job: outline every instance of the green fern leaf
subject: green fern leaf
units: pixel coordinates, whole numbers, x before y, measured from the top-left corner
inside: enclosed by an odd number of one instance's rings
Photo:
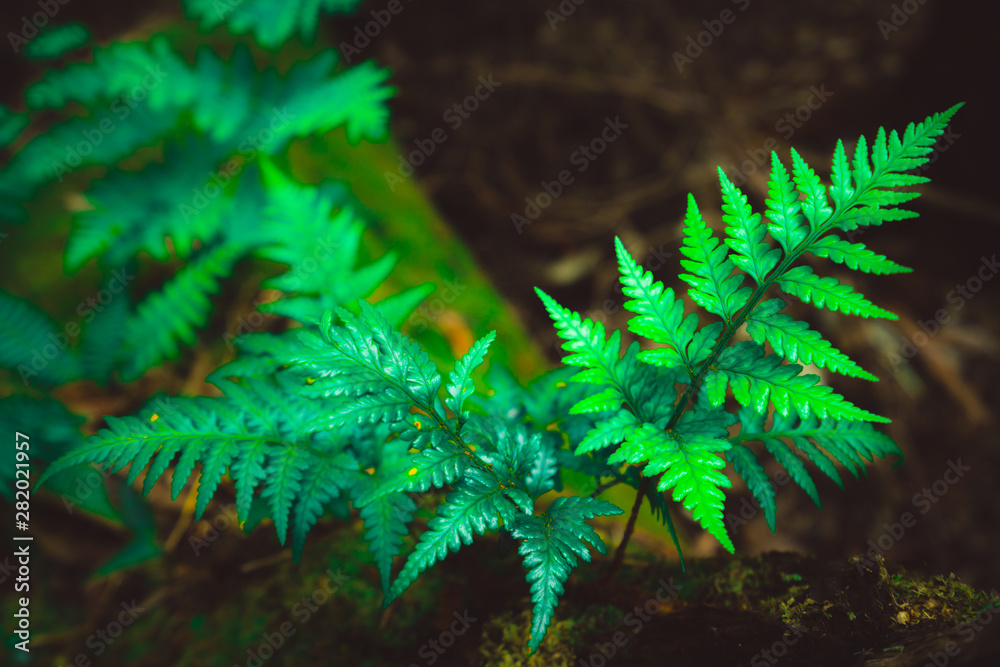
[[[852,244],[842,240],[832,234],[823,237],[810,245],[806,250],[820,257],[828,258],[836,263],[845,264],[850,268],[868,273],[884,274],[910,273],[912,269],[898,264],[888,259],[883,255],[876,254],[860,243]]]
[[[765,447],[789,473],[791,477],[811,498],[818,508],[822,507],[815,484],[800,458],[793,452],[779,439],[770,438],[765,441]]]
[[[5,148],[14,142],[17,138],[30,123],[30,118],[28,114],[22,113],[14,113],[7,106],[0,105],[0,148]],[[17,195],[16,191],[9,194],[13,196]],[[4,192],[4,199],[9,193]],[[5,214],[2,218],[8,218],[9,216]],[[0,192],[3,192],[2,186]]]
[[[252,33],[256,41],[266,48],[273,49],[283,45],[296,31],[306,44],[311,44],[315,36],[320,13],[349,13],[355,11],[361,0],[241,0],[237,2],[226,2],[219,0],[183,0],[188,17],[201,20],[200,28],[207,31],[224,22],[236,34]]]
[[[0,368],[6,368],[17,374],[24,385],[36,382],[43,385],[54,386],[73,381],[81,376],[81,368],[77,357],[72,348],[67,347],[69,338],[48,315],[26,300],[0,289]]]
[[[688,348],[698,324],[698,318],[693,313],[684,318],[684,302],[675,298],[673,290],[654,280],[652,273],[644,270],[637,264],[625,248],[620,239],[616,236],[615,245],[620,269],[623,291],[631,299],[624,304],[625,308],[636,314],[628,323],[629,330],[653,341],[670,346],[642,352],[639,357],[645,361],[666,367],[683,366],[693,376],[692,364],[688,356]]]
[[[785,307],[785,302],[777,298],[760,304],[747,319],[747,332],[757,344],[769,343],[776,353],[791,362],[812,363],[819,367],[854,377],[859,377],[872,381],[878,381],[877,377],[863,370],[858,365],[836,349],[817,332],[810,329],[807,324],[778,311]]]
[[[357,461],[350,453],[340,452],[315,459],[304,471],[301,480],[300,496],[293,510],[291,521],[293,561],[297,563],[301,558],[306,537],[309,531],[323,513],[324,506],[349,488],[354,486],[353,480],[363,478],[357,472],[360,467]],[[203,476],[209,461],[210,453],[202,465]],[[205,492],[200,485],[198,503],[200,503]]]
[[[738,443],[725,452],[727,460],[733,463],[734,470],[745,480],[752,494],[764,511],[766,522],[772,533],[776,531],[776,501],[774,485],[768,477],[764,468],[759,462],[756,456],[750,448]]]
[[[369,542],[369,550],[373,555],[379,572],[383,594],[388,596],[390,588],[391,571],[394,557],[402,552],[402,537],[408,534],[407,524],[411,521],[418,505],[405,493],[396,492],[383,495],[364,506],[360,512],[365,528],[365,540]]]
[[[465,400],[474,393],[474,386],[472,378],[472,371],[483,363],[486,354],[491,344],[495,339],[496,331],[492,331],[475,343],[456,365],[454,370],[449,374],[449,381],[445,389],[447,396],[444,401],[448,408],[457,415],[461,415]]]
[[[388,478],[383,484],[358,497],[355,504],[359,506],[364,506],[388,493],[403,492],[423,493],[432,488],[441,488],[461,477],[470,465],[470,454],[464,449],[452,442],[445,441],[435,446],[427,447],[412,456],[410,465],[397,476]]]
[[[726,231],[728,237],[725,242],[736,253],[731,257],[734,264],[753,278],[758,285],[763,284],[767,276],[781,260],[781,251],[772,248],[765,240],[767,229],[761,222],[761,214],[754,213],[748,203],[746,197],[726,176],[721,167],[718,170],[722,192],[723,222],[727,224]]]
[[[851,170],[842,140],[838,139],[834,154],[831,177],[832,184],[830,190],[830,194],[835,206],[839,210],[849,203],[855,192],[851,184]]]
[[[661,491],[673,489],[673,500],[683,503],[686,509],[693,510],[693,517],[731,553],[735,547],[726,533],[722,515],[724,494],[720,489],[731,487],[731,482],[717,469],[725,467],[725,461],[716,454],[725,451],[731,446],[725,440],[703,437],[693,430],[690,436],[682,434],[681,430],[667,432],[647,422],[633,429],[622,446],[608,458],[609,463],[622,462],[639,464],[649,459],[643,473],[646,478],[664,472],[657,487]]]
[[[784,291],[818,307],[826,307],[830,310],[867,317],[875,317],[893,320],[899,319],[895,314],[876,306],[849,286],[841,283],[832,277],[820,277],[814,274],[809,266],[798,266],[784,273],[778,280],[779,284]]]
[[[128,295],[125,290],[120,290],[100,312],[93,312],[91,322],[85,325],[81,334],[80,362],[85,375],[99,384],[105,383],[110,373],[120,360],[125,331],[125,326],[130,310]],[[103,281],[102,290],[110,287],[108,281]]]
[[[121,356],[127,360],[121,375],[127,382],[136,379],[149,368],[179,355],[178,341],[191,345],[196,341],[196,328],[203,326],[211,313],[211,303],[208,296],[219,290],[219,279],[229,273],[240,251],[234,247],[220,246],[207,252],[179,270],[160,292],[154,292],[138,305],[134,315],[126,321],[124,338],[128,346],[128,353]]]
[[[89,41],[90,33],[84,26],[78,23],[72,23],[54,27],[43,31],[25,45],[24,54],[32,60],[40,60],[57,58],[72,50],[81,47]]]
[[[501,518],[505,525],[512,525],[517,511],[516,506],[505,497],[506,490],[499,486],[496,480],[482,473],[476,468],[470,468],[456,489],[446,497],[446,501],[438,507],[437,515],[428,522],[428,530],[421,534],[414,552],[408,557],[404,566],[391,586],[383,604],[385,608],[409,587],[420,573],[445,557],[449,551],[455,552],[463,545],[471,544],[474,535],[481,535],[488,531],[499,530]]]
[[[541,299],[554,322],[560,336],[566,341],[562,346],[564,350],[573,353],[563,358],[563,364],[587,367],[595,372],[574,376],[575,380],[599,383],[613,380],[615,365],[619,358],[621,348],[620,333],[616,331],[612,333],[609,340],[605,335],[604,325],[600,322],[595,322],[559,305],[554,299],[536,287],[536,292]]]
[[[788,415],[793,408],[803,419],[813,415],[849,420],[889,422],[885,418],[856,407],[827,386],[818,384],[819,378],[813,375],[800,375],[802,367],[796,364],[782,365],[779,355],[765,355],[763,346],[746,340],[726,348],[720,356],[716,370],[709,373],[724,376],[730,385],[737,400],[741,405],[753,408],[758,413],[765,413],[769,399],[782,415]],[[721,405],[724,395],[712,394],[710,390],[712,405]]]
[[[688,259],[681,262],[682,267],[692,273],[681,274],[680,278],[690,285],[689,293],[692,299],[707,310],[723,318],[727,322],[732,320],[737,312],[745,305],[751,294],[750,287],[741,287],[743,279],[741,274],[732,275],[736,265],[729,256],[726,244],[720,244],[702,218],[693,196],[689,194],[684,230],[685,235],[681,251]]]
[[[768,231],[787,253],[797,247],[809,234],[799,197],[787,172],[776,153],[772,152],[771,156],[772,168],[768,184],[768,194],[766,215],[768,219]]]
[[[532,654],[538,649],[551,622],[559,597],[564,591],[563,585],[577,563],[577,556],[587,562],[591,560],[588,544],[604,555],[607,550],[602,540],[585,520],[600,516],[617,515],[622,513],[621,509],[607,502],[590,498],[559,496],[542,515],[517,515],[511,531],[514,538],[520,540],[519,552],[524,558],[523,563],[528,572],[527,579],[530,583],[533,604],[531,634],[528,644]]]
[[[638,425],[638,421],[632,412],[622,410],[596,424],[580,442],[575,451],[576,456],[617,444],[623,442]]]
[[[828,202],[826,191],[819,178],[793,147],[791,149],[793,180],[798,190],[805,195],[805,199],[802,203],[802,212],[813,230],[819,230],[834,213]]]

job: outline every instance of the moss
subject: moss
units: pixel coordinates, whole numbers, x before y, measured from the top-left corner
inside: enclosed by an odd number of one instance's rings
[[[616,607],[608,605],[591,605],[582,609],[578,615],[566,617],[561,606],[547,631],[545,640],[534,655],[528,655],[527,643],[530,637],[531,610],[506,612],[493,618],[484,626],[478,657],[478,664],[484,667],[572,667],[576,664],[578,649],[588,644],[588,639],[596,635],[605,634],[620,621],[621,612]]]
[[[901,566],[887,563],[879,556],[871,558],[855,558],[843,563],[822,563],[810,557],[794,554],[770,553],[754,557],[733,557],[705,587],[704,599],[711,604],[756,611],[779,620],[791,628],[801,628],[835,637],[856,637],[871,641],[878,637],[901,638],[919,631],[924,632],[951,627],[977,616],[985,609],[1000,603],[988,593],[975,591],[952,574],[931,576],[912,573]]]

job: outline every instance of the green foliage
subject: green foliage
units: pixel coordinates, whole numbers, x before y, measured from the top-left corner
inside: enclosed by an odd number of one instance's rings
[[[592,386],[592,392],[573,406],[571,413],[601,413],[600,422],[582,441],[577,453],[611,450],[607,462],[644,465],[643,475],[657,479],[657,490],[669,490],[729,552],[734,548],[723,523],[722,490],[731,484],[719,470],[728,458],[761,504],[772,531],[775,523],[774,495],[760,462],[745,443],[759,440],[818,504],[818,493],[801,457],[790,449],[785,439],[839,485],[838,462],[855,473],[875,456],[902,455],[894,443],[869,424],[890,421],[853,405],[794,362],[811,363],[853,377],[877,380],[803,323],[782,312],[785,301],[763,298],[774,285],[810,304],[864,317],[897,318],[836,279],[816,275],[810,267],[795,263],[808,252],[865,272],[894,273],[909,271],[864,247],[839,240],[832,232],[913,216],[894,207],[919,195],[894,189],[927,181],[906,172],[922,165],[959,105],[907,128],[902,137],[879,128],[870,153],[862,136],[851,169],[841,141],[836,145],[830,194],[810,166],[792,149],[792,176],[773,152],[765,222],[749,205],[744,194],[719,170],[726,239],[721,244],[703,219],[692,196],[688,198],[681,263],[690,299],[721,319],[700,328],[697,314],[684,315],[684,303],[633,261],[621,241],[616,239],[623,291],[630,299],[625,305],[633,314],[628,328],[657,345],[634,355],[632,344],[621,358],[621,335],[566,309],[539,291],[568,353],[563,363],[583,368],[572,379]],[[741,407],[736,415],[725,410],[728,389]],[[632,367],[632,363],[675,372],[658,376]],[[730,342],[744,324],[753,341]],[[660,399],[652,406],[641,398],[652,393]],[[773,418],[769,431],[764,429],[769,413]],[[756,286],[743,285],[746,274]],[[684,390],[675,398],[675,382]],[[738,435],[729,430],[739,422]]]
[[[239,44],[226,60],[203,46],[191,64],[160,34],[145,42],[114,43],[93,49],[93,59],[51,69],[25,92],[28,105],[37,114],[57,113],[61,120],[27,142],[0,173],[0,212],[8,212],[8,222],[24,222],[24,203],[47,182],[72,177],[86,166],[102,166],[107,173],[85,192],[89,205],[76,213],[63,257],[66,270],[75,272],[96,257],[106,284],[118,271],[136,271],[135,256],[145,254],[160,262],[186,261],[162,287],[141,299],[129,300],[119,285],[110,308],[95,309],[84,325],[82,350],[62,347],[59,360],[33,366],[24,359],[49,342],[45,335],[53,328],[28,306],[5,294],[0,305],[14,316],[0,321],[0,365],[51,385],[80,377],[76,356],[90,376],[102,383],[116,374],[131,382],[152,367],[177,357],[209,321],[212,297],[240,259],[261,258],[287,264],[291,271],[264,284],[284,291],[289,297],[269,310],[303,321],[318,318],[323,311],[371,293],[384,279],[397,260],[391,253],[363,269],[353,269],[363,225],[350,192],[342,185],[301,186],[274,166],[292,140],[343,125],[351,142],[385,139],[387,129],[388,72],[369,63],[335,72],[336,55],[328,50],[283,72],[255,65],[249,48]],[[230,18],[257,16],[273,31],[272,12],[305,18],[309,12],[286,14],[288,4],[258,2],[233,7]],[[46,53],[71,42],[76,32],[69,25],[51,33]],[[409,312],[429,290],[425,285],[398,303],[400,312]],[[20,117],[5,114],[2,130],[25,129]],[[193,3],[192,12],[205,11],[222,20],[212,3]],[[162,160],[139,158],[162,142]],[[319,270],[302,270],[313,255],[324,257]],[[325,9],[350,9],[351,3],[324,3]],[[125,159],[144,162],[143,169],[122,166]],[[82,116],[68,112],[79,105],[87,110]],[[102,334],[113,334],[113,344]]]
[[[807,253],[875,274],[905,270],[861,245],[841,242],[834,232],[909,216],[894,207],[917,194],[893,189],[924,181],[905,172],[921,165],[958,106],[907,128],[902,138],[879,130],[870,155],[862,137],[852,168],[838,142],[829,189],[794,151],[790,174],[774,154],[765,217],[753,212],[743,194],[720,172],[725,238],[720,242],[689,197],[682,264],[690,298],[711,314],[705,323],[673,292],[635,262],[619,238],[615,243],[631,331],[651,341],[622,346],[623,335],[560,305],[541,290],[537,291],[563,340],[566,366],[521,387],[504,369],[491,369],[488,393],[476,393],[476,382],[496,335],[482,336],[445,375],[421,346],[397,330],[406,308],[422,291],[348,309],[345,304],[373,289],[393,266],[391,257],[351,271],[361,228],[346,208],[329,218],[336,189],[301,187],[262,159],[255,201],[269,201],[261,227],[247,232],[261,255],[293,267],[271,283],[291,296],[271,309],[315,324],[278,334],[250,334],[237,341],[241,356],[210,376],[224,396],[175,399],[167,411],[148,408],[136,416],[117,419],[48,469],[42,481],[73,465],[91,461],[135,480],[145,470],[144,493],[172,467],[171,494],[176,498],[201,463],[195,510],[200,517],[228,474],[234,485],[239,516],[249,524],[255,500],[273,520],[280,543],[290,534],[296,559],[311,528],[328,509],[349,503],[358,510],[387,605],[406,592],[422,573],[489,531],[517,541],[532,599],[530,650],[538,650],[574,566],[607,547],[590,520],[623,512],[597,496],[616,483],[634,487],[679,542],[665,497],[667,490],[728,552],[735,549],[722,518],[727,460],[760,503],[772,531],[776,523],[775,493],[752,443],[760,443],[816,503],[820,501],[807,461],[841,486],[840,465],[857,477],[869,462],[902,452],[871,424],[889,420],[857,407],[802,369],[809,363],[855,378],[876,379],[767,295],[776,286],[808,303],[866,317],[894,317],[847,286],[797,263]],[[320,217],[343,243],[326,259],[295,271],[304,249],[295,243]],[[446,493],[405,559],[404,540],[431,490]],[[592,493],[566,494],[560,474],[577,471],[593,479]],[[751,340],[732,340],[744,324]],[[196,261],[210,249],[191,252]]]
[[[70,51],[85,45],[90,39],[90,33],[83,25],[73,23],[50,28],[43,31],[25,45],[24,52],[27,57],[36,60],[57,58]]]
[[[353,12],[361,0],[184,0],[189,17],[201,20],[201,28],[211,29],[225,21],[234,34],[252,33],[256,41],[269,49],[283,44],[296,30],[305,41],[311,42],[314,38],[320,13]]]

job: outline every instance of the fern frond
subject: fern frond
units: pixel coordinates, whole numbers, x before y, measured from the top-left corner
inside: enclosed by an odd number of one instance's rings
[[[825,188],[816,174],[795,149],[791,147],[792,168],[793,180],[799,192],[805,194],[805,199],[802,203],[802,211],[812,230],[819,230],[833,214],[833,210],[830,206]]]
[[[585,367],[589,370],[579,374],[573,378],[591,383],[612,381],[614,377],[614,367],[619,358],[621,347],[620,332],[613,331],[609,339],[605,336],[604,324],[586,318],[560,305],[551,297],[537,287],[535,290],[555,324],[558,333],[564,340],[563,349],[572,353],[563,358],[563,364]]]
[[[781,415],[788,415],[793,408],[803,419],[813,415],[850,420],[888,422],[888,419],[856,407],[827,386],[818,384],[819,378],[814,375],[800,375],[802,367],[796,364],[783,365],[778,355],[765,355],[763,346],[746,340],[726,348],[720,356],[716,369],[708,374],[714,381],[705,380],[712,405],[721,405],[725,396],[725,380],[729,383],[737,400],[741,405],[753,408],[758,413],[764,413],[770,400]]]
[[[789,315],[779,312],[786,304],[778,298],[760,304],[747,319],[747,332],[757,344],[769,343],[776,353],[791,362],[812,363],[819,367],[854,377],[859,377],[872,381],[878,381],[877,377],[867,372],[821,337],[819,333],[810,329],[806,323],[796,320]]]
[[[240,252],[236,247],[219,246],[206,252],[179,270],[175,276],[165,284],[161,291],[152,293],[136,307],[136,311],[125,323],[125,339],[129,352],[123,355],[127,362],[122,370],[122,378],[128,381],[136,379],[149,368],[179,355],[178,341],[191,345],[196,341],[195,329],[204,325],[211,312],[209,296],[219,291],[219,278],[228,275]]]
[[[649,459],[642,473],[646,478],[664,472],[657,487],[661,491],[673,489],[673,500],[683,503],[685,509],[693,510],[693,517],[731,553],[735,549],[725,530],[722,513],[724,494],[721,489],[731,487],[731,482],[718,470],[726,465],[717,453],[726,451],[730,445],[726,440],[704,437],[695,430],[686,435],[680,428],[675,431],[665,431],[649,423],[644,423],[630,431],[624,444],[608,458],[609,463],[624,462],[639,464]]]
[[[787,271],[777,280],[782,290],[801,299],[806,303],[812,303],[817,307],[826,307],[831,310],[860,316],[896,320],[898,316],[875,305],[848,285],[842,283],[831,277],[818,277],[809,266],[798,266]]]
[[[861,243],[850,243],[839,238],[833,234],[829,234],[812,243],[806,250],[817,256],[827,258],[839,264],[846,264],[849,268],[862,271],[866,273],[887,274],[907,273],[912,272],[911,268],[902,266],[868,249]]]
[[[84,444],[49,467],[38,481],[38,486],[59,471],[80,463],[95,463],[115,473],[129,466],[126,482],[130,484],[147,468],[142,492],[145,496],[180,454],[174,470],[170,496],[176,500],[200,460],[202,465],[195,516],[199,519],[226,471],[235,482],[237,513],[243,521],[248,517],[252,500],[258,488],[267,502],[282,544],[291,524],[295,553],[300,554],[305,535],[317,517],[320,508],[340,491],[352,487],[363,474],[356,460],[345,449],[346,441],[302,431],[297,416],[305,409],[315,409],[280,388],[259,380],[244,385],[229,384],[225,398],[173,398],[162,409],[148,408],[135,417],[107,418],[108,428],[87,439]]]
[[[531,634],[528,645],[533,654],[539,647],[551,622],[559,597],[564,591],[563,585],[576,565],[578,556],[588,563],[591,559],[588,544],[604,555],[607,550],[602,540],[585,520],[600,516],[618,515],[624,511],[610,503],[590,498],[560,496],[556,498],[542,515],[517,515],[511,530],[513,537],[521,541],[519,552],[524,558],[523,563],[528,572],[527,578],[530,583],[533,604]]]
[[[733,274],[735,264],[728,254],[728,246],[720,244],[702,218],[693,196],[689,194],[684,231],[685,235],[681,251],[688,259],[681,262],[682,267],[691,273],[680,274],[680,278],[690,285],[689,293],[692,299],[707,310],[721,317],[728,323],[735,315],[747,302],[751,293],[751,288],[742,285],[743,279],[742,274]]]
[[[26,300],[0,289],[0,368],[5,368],[15,373],[24,384],[37,383],[50,386],[60,385],[77,379],[81,376],[80,364],[74,349],[68,347],[69,338],[48,315]]]
[[[629,330],[650,340],[669,346],[641,352],[638,357],[646,362],[666,367],[683,366],[693,378],[694,373],[688,349],[698,325],[698,317],[693,313],[684,318],[684,302],[676,298],[672,289],[664,287],[661,282],[655,281],[651,272],[643,270],[628,253],[620,239],[616,236],[615,244],[620,270],[623,292],[631,299],[623,305],[626,309],[636,314],[628,323]]]
[[[787,171],[775,152],[772,151],[771,158],[772,169],[768,183],[768,194],[766,214],[768,221],[768,230],[773,238],[782,246],[786,253],[797,247],[807,236],[809,231],[802,210],[801,202]]]
[[[404,536],[408,534],[407,524],[411,522],[418,505],[406,493],[394,492],[381,496],[364,506],[359,513],[364,523],[365,531],[365,540],[369,542],[369,549],[373,556],[379,572],[383,594],[387,596],[390,589],[391,571],[394,557],[401,553]]]
[[[276,48],[285,42],[296,32],[310,46],[315,36],[318,20],[321,13],[349,13],[355,11],[361,0],[241,0],[237,2],[221,2],[217,0],[183,0],[188,17],[201,20],[200,29],[209,30],[225,22],[234,34],[253,34],[255,40],[268,49]]]
[[[821,507],[816,487],[802,460],[784,441],[790,442],[826,475],[843,489],[843,482],[835,464],[839,463],[847,467],[856,478],[864,468],[864,460],[872,462],[875,456],[902,455],[895,443],[867,422],[806,419],[799,419],[793,415],[774,414],[770,429],[764,429],[766,415],[758,414],[747,408],[741,408],[739,416],[742,426],[740,434],[732,439],[734,449],[745,447],[745,443],[756,441],[763,442],[768,451],[783,465],[797,484],[804,489],[817,506]],[[736,469],[752,487],[758,487],[764,496],[773,497],[773,488],[770,494],[760,478],[761,468],[743,465]],[[748,451],[739,455],[747,463],[754,454]],[[774,530],[773,521],[769,520],[769,526]]]
[[[506,490],[499,486],[495,480],[476,468],[470,468],[457,487],[438,508],[437,515],[428,522],[428,529],[421,534],[415,549],[408,557],[404,566],[391,586],[383,604],[385,608],[409,587],[420,573],[444,558],[449,551],[455,552],[463,545],[471,544],[474,535],[482,535],[499,529],[501,519],[506,526],[512,525],[518,511],[515,504],[505,496]]]
[[[43,461],[51,461],[78,446],[82,440],[79,429],[86,419],[72,413],[59,401],[50,398],[38,400],[21,395],[0,397],[0,426],[9,436],[11,442],[17,442],[14,434],[25,429],[25,425],[30,425],[30,450],[33,463]],[[0,495],[13,503],[15,497],[15,483],[17,471],[15,451],[11,445],[6,461],[0,463]]]
[[[358,497],[356,504],[362,507],[387,494],[406,491],[406,492],[423,493],[432,488],[441,488],[461,477],[470,464],[468,452],[452,442],[445,441],[436,446],[427,447],[412,456],[411,465],[394,477],[390,477],[379,486]]]
[[[727,460],[731,462],[735,471],[745,480],[751,493],[764,511],[766,523],[773,533],[776,528],[776,503],[775,490],[773,484],[768,477],[766,471],[750,448],[736,442],[726,453]]]
[[[93,318],[84,327],[81,334],[80,363],[86,377],[95,381],[99,384],[104,384],[110,373],[120,363],[125,332],[125,324],[129,315],[130,307],[127,290],[121,289],[99,313],[95,310],[88,315]],[[110,287],[107,280],[102,284],[102,290]]]
[[[465,400],[475,392],[472,377],[472,371],[483,363],[486,354],[491,344],[495,339],[496,331],[492,331],[475,343],[456,365],[454,369],[449,375],[449,381],[445,388],[447,396],[444,401],[448,408],[457,415],[462,415]]]
[[[0,105],[0,148],[5,148],[11,144],[20,135],[30,122],[29,114],[21,113],[14,113],[7,106]],[[15,194],[17,193],[4,193],[5,196]]]
[[[727,224],[726,231],[728,236],[724,242],[735,252],[731,259],[735,265],[753,278],[758,285],[763,284],[767,276],[781,260],[781,251],[773,249],[765,239],[768,230],[762,222],[760,214],[753,212],[747,201],[746,196],[727,178],[720,166],[718,170],[722,192],[723,222]]]
[[[72,50],[81,47],[90,40],[90,33],[84,26],[78,23],[71,23],[49,28],[43,31],[25,45],[24,55],[33,60],[40,60],[57,58]]]

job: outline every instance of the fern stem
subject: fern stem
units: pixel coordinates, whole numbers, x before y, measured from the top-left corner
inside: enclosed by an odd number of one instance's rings
[[[605,584],[610,583],[619,572],[623,564],[626,548],[634,529],[642,502],[644,496],[647,491],[652,478],[647,477],[643,477],[637,490],[636,498],[633,504],[627,524],[621,540],[615,551],[611,565],[602,580]]]

